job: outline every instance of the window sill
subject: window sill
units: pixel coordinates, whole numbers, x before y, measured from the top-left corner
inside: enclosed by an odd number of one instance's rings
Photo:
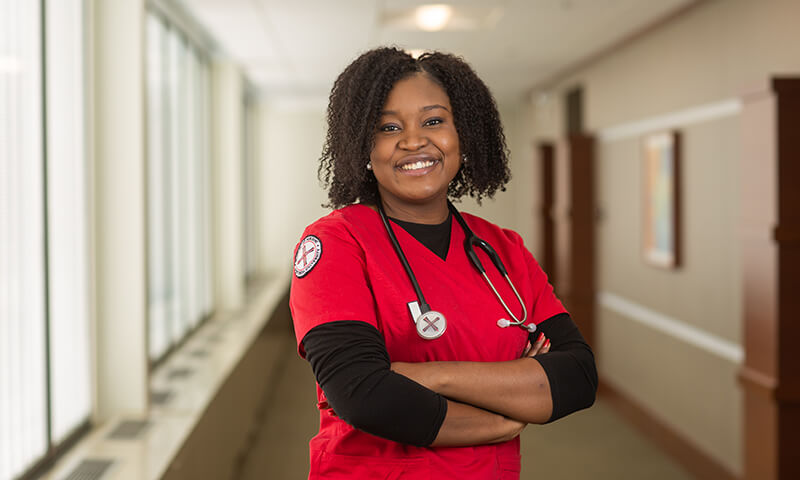
[[[283,273],[270,277],[249,299],[242,312],[234,315],[216,315],[204,324],[175,352],[162,364],[155,369],[150,380],[151,392],[170,392],[168,400],[162,404],[152,404],[146,418],[121,416],[97,426],[67,454],[42,478],[46,480],[61,480],[71,473],[83,460],[110,460],[115,462],[101,478],[105,480],[155,480],[163,477],[219,390],[268,321],[272,312],[288,290],[291,275]],[[125,420],[144,420],[148,425],[134,440],[109,439],[109,433]],[[192,372],[184,376],[176,374],[187,370]]]

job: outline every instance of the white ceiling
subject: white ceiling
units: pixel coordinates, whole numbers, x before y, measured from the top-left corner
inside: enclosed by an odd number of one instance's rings
[[[435,0],[431,1],[405,0],[180,0],[182,4],[213,37],[225,54],[240,62],[251,82],[269,97],[325,98],[336,76],[361,52],[378,45],[395,45],[410,49],[442,50],[462,55],[488,84],[499,101],[516,101],[534,86],[696,0]],[[455,7],[455,15],[478,18],[478,28],[471,30],[452,28],[437,32],[424,32],[403,27],[396,19],[407,10],[426,3],[447,3]]]

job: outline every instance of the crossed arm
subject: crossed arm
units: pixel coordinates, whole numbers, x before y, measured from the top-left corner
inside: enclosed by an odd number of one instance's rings
[[[303,339],[306,353],[319,383],[337,415],[357,428],[388,439],[416,445],[459,446],[500,442],[516,437],[527,423],[544,423],[592,404],[596,387],[596,376],[592,354],[567,315],[554,324],[550,333],[544,323],[540,327],[547,335],[552,332],[554,352],[547,352],[550,347],[542,337],[530,347],[521,359],[505,362],[466,362],[390,363],[381,335],[374,328],[362,322],[341,322],[316,327]]]
[[[528,423],[544,423],[550,418],[552,411],[552,401],[548,378],[542,366],[533,357],[538,354],[548,352],[550,345],[542,334],[534,344],[529,346],[522,358],[513,361],[499,362],[460,362],[392,363],[392,370],[448,398],[447,414],[432,445],[439,446],[471,445],[509,440],[519,434]]]
[[[542,334],[535,343],[527,348],[523,358],[507,362],[462,362],[392,363],[393,370],[448,398],[448,413],[432,445],[441,446],[471,445],[507,441],[518,435],[528,423],[543,423],[551,417],[552,405],[548,379],[541,365],[533,359],[535,355],[549,351],[550,344]]]

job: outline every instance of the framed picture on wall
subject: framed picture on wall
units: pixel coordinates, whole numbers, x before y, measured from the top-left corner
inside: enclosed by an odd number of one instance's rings
[[[642,234],[643,255],[645,262],[654,266],[671,269],[680,266],[680,134],[676,131],[656,133],[646,136],[643,142],[643,211]]]

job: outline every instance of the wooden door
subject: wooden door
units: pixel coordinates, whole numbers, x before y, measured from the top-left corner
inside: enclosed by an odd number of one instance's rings
[[[555,144],[542,142],[538,146],[539,157],[541,169],[540,183],[541,205],[539,213],[540,219],[542,255],[537,259],[543,269],[547,274],[551,285],[557,281],[555,263],[555,233],[553,217],[555,186]]]
[[[744,434],[745,450],[744,467],[746,479],[800,479],[800,357],[800,295],[800,160],[800,79],[779,78],[766,82],[758,90],[744,96],[742,114],[741,226],[740,231],[742,260],[744,333],[743,337],[745,357],[739,373],[744,392]]]
[[[592,137],[584,134],[573,134],[556,145],[553,172],[553,203],[551,208],[553,227],[552,243],[554,266],[551,270],[556,292],[590,344],[594,343],[594,325],[596,292],[595,275],[595,240],[594,141]]]

